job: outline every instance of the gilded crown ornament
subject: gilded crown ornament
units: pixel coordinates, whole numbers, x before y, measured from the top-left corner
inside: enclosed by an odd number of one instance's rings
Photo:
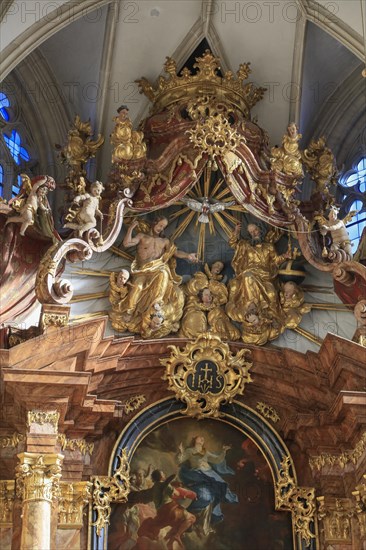
[[[145,94],[153,103],[153,112],[159,112],[165,108],[181,102],[190,97],[204,95],[220,97],[222,101],[230,104],[239,110],[245,117],[249,119],[251,109],[263,96],[265,88],[257,87],[252,83],[243,83],[248,77],[251,71],[249,62],[240,65],[235,77],[231,71],[227,71],[222,78],[219,73],[220,69],[220,60],[212,55],[210,51],[206,50],[202,57],[197,58],[194,67],[197,71],[193,73],[185,67],[178,75],[176,62],[171,58],[167,56],[164,68],[169,77],[160,76],[155,87],[144,77],[136,81],[139,85],[141,93]]]

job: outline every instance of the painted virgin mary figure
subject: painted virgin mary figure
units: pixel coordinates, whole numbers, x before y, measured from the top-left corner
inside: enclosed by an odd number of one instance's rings
[[[204,437],[198,435],[193,438],[189,447],[184,448],[182,442],[179,446],[179,451],[177,456],[180,467],[179,476],[185,487],[195,492],[197,496],[186,510],[192,513],[197,517],[196,530],[203,536],[208,535],[212,530],[211,526],[223,520],[223,516],[221,508],[221,503],[238,503],[238,498],[230,489],[227,483],[222,476],[231,475],[235,473],[226,463],[226,453],[232,447],[228,446],[223,446],[221,451],[217,453],[212,452],[206,449]]]

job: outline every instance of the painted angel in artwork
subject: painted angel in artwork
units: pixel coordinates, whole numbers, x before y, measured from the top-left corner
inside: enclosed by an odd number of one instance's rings
[[[20,223],[20,235],[24,236],[27,229],[31,226],[35,226],[35,229],[44,235],[58,241],[60,238],[55,230],[50,206],[46,196],[49,190],[54,190],[56,186],[54,179],[46,175],[39,176],[31,179],[25,174],[21,174],[22,184],[19,194],[13,199],[9,203],[10,210],[6,225],[10,223]],[[16,215],[9,215],[16,213]]]
[[[348,232],[345,225],[350,222],[357,211],[351,211],[342,219],[338,219],[339,207],[331,206],[328,216],[328,220],[321,215],[317,215],[315,218],[320,225],[320,233],[324,236],[329,232],[332,239],[332,243],[329,251],[324,247],[323,252],[323,256],[332,260],[337,259],[340,254],[343,256],[338,259],[352,260],[352,247]]]
[[[185,204],[192,210],[201,214],[197,220],[202,223],[209,223],[209,215],[221,211],[223,211],[227,208],[234,205],[235,201],[226,202],[222,202],[216,201],[211,203],[208,197],[204,197],[200,200],[197,200],[190,198],[185,197],[180,200]]]
[[[104,189],[103,183],[96,181],[90,185],[90,193],[85,193],[78,195],[74,198],[74,204],[70,207],[69,212],[66,217],[67,222],[63,227],[72,229],[76,231],[78,236],[81,238],[84,232],[96,227],[97,224],[96,217],[99,217],[102,222],[103,219],[103,215],[99,208],[99,203],[101,198],[101,194]]]

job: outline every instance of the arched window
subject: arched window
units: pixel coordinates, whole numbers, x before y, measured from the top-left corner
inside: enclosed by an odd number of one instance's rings
[[[352,221],[347,224],[347,228],[353,247],[353,252],[355,252],[363,230],[366,225],[366,156],[361,158],[353,169],[345,174],[341,180],[338,189],[337,199],[341,204],[340,216],[343,217],[349,212],[353,210],[358,210]]]
[[[0,93],[0,151],[1,173],[0,172],[1,183],[0,192],[2,197],[9,199],[18,194],[21,186],[21,178],[20,174],[24,172],[32,176],[32,167],[35,163],[34,155],[31,154],[31,148],[28,144],[28,133],[25,126],[20,120],[21,109],[16,103],[16,98],[13,93],[11,96],[2,91]]]

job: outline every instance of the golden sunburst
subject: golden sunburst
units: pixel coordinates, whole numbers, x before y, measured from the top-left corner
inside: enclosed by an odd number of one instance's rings
[[[199,222],[200,213],[193,210],[182,201],[175,203],[183,208],[173,213],[170,217],[171,221],[181,217],[180,223],[170,238],[173,242],[180,237],[190,224],[194,222],[195,230],[198,234],[198,242],[197,253],[200,260],[204,260],[206,233],[206,227],[211,235],[215,235],[217,227],[220,227],[229,238],[234,226],[239,222],[238,213],[246,211],[241,205],[233,204],[235,200],[230,190],[226,185],[223,177],[218,177],[218,172],[212,170],[212,165],[207,165],[201,178],[196,183],[192,189],[187,193],[187,197],[199,202],[206,196],[214,204],[220,202],[225,205],[225,210],[207,213],[208,223]]]

